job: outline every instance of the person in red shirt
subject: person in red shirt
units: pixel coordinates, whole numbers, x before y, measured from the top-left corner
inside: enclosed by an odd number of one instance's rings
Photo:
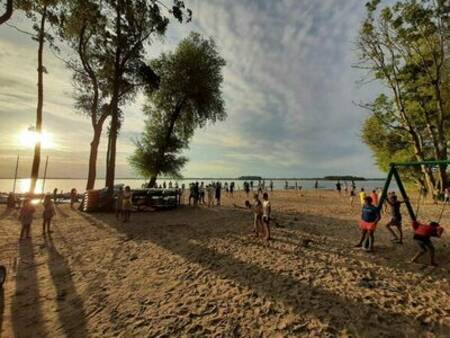
[[[431,222],[428,224],[424,224],[414,221],[412,225],[414,230],[414,239],[420,247],[420,251],[410,260],[414,263],[416,263],[418,259],[428,251],[430,252],[430,265],[437,266],[435,259],[435,250],[433,245],[431,241],[431,237],[441,237],[443,232],[443,228],[436,222]]]

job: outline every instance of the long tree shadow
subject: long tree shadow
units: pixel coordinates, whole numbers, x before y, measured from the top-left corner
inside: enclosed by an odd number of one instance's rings
[[[43,325],[42,311],[39,300],[39,293],[37,271],[37,266],[34,257],[33,246],[30,239],[21,243],[19,247],[19,261],[16,274],[16,285],[15,292],[12,299],[11,306],[12,327],[14,332],[14,336],[18,338],[41,337],[46,337],[47,334]]]
[[[283,303],[301,316],[305,314],[319,318],[324,322],[330,323],[333,327],[339,330],[347,330],[359,336],[371,334],[376,330],[378,336],[392,336],[392,329],[393,325],[405,336],[417,336],[417,332],[422,332],[419,322],[415,318],[399,313],[394,313],[380,308],[373,304],[351,301],[343,295],[333,293],[327,290],[295,278],[290,275],[273,271],[255,264],[245,262],[197,243],[196,232],[192,232],[192,225],[184,229],[180,228],[175,231],[169,231],[156,225],[146,224],[146,231],[142,228],[143,232],[138,241],[150,241],[193,263],[198,264],[225,279],[231,279],[246,287],[252,289],[258,294]],[[137,224],[128,224],[117,227],[117,223],[111,222],[110,225],[125,233],[135,234]],[[107,223],[109,216],[105,215],[95,215]]]
[[[82,300],[75,287],[71,271],[64,257],[58,251],[51,236],[47,236],[45,241],[49,256],[48,259],[48,266],[52,280],[57,292],[57,303],[59,319],[66,337],[80,338],[87,337],[87,326],[85,313]]]

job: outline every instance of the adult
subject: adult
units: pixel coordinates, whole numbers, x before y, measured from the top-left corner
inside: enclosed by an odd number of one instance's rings
[[[220,206],[221,204],[221,186],[220,182],[217,182],[216,185],[215,191],[215,195],[217,206]]]

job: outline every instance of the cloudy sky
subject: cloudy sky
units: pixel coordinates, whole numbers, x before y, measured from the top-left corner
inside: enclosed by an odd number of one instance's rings
[[[354,105],[355,101],[365,100],[377,94],[372,88],[356,83],[364,74],[352,67],[356,60],[354,44],[360,23],[364,15],[364,0],[185,0],[194,13],[193,21],[188,24],[172,23],[164,41],[157,41],[150,47],[149,54],[155,56],[162,51],[173,49],[191,30],[213,37],[227,63],[224,73],[223,89],[228,119],[224,122],[198,130],[186,154],[190,160],[183,173],[187,177],[211,176],[230,177],[249,174],[269,177],[314,177],[331,174],[351,174],[375,177],[382,176],[375,166],[370,152],[360,139],[360,127],[367,113]],[[0,178],[13,175],[17,152],[23,157],[21,176],[29,174],[32,152],[19,136],[35,121],[36,91],[36,63],[37,45],[30,38],[2,24],[0,33]],[[50,148],[43,150],[43,156],[49,155],[49,177],[86,177],[91,129],[89,121],[74,110],[71,95],[71,76],[62,63],[47,50],[46,57],[44,128],[50,136]],[[125,108],[125,122],[119,139],[117,175],[122,178],[135,176],[126,161],[134,149],[132,140],[142,131],[142,97],[138,97],[134,104]],[[99,174],[103,177],[105,144],[103,138],[99,160]],[[27,20],[17,14],[11,23],[23,28],[29,27]]]

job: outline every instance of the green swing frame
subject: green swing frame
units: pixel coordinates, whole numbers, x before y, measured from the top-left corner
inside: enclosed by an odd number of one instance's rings
[[[394,178],[397,184],[399,190],[404,200],[410,217],[412,221],[417,221],[417,216],[412,205],[411,204],[403,184],[401,180],[398,168],[414,167],[419,167],[423,166],[427,167],[446,166],[450,165],[450,160],[438,160],[436,161],[408,162],[399,162],[390,164],[390,169],[388,173],[386,181],[379,201],[378,210],[381,211],[383,205],[387,198],[388,192],[389,187],[392,180]]]

